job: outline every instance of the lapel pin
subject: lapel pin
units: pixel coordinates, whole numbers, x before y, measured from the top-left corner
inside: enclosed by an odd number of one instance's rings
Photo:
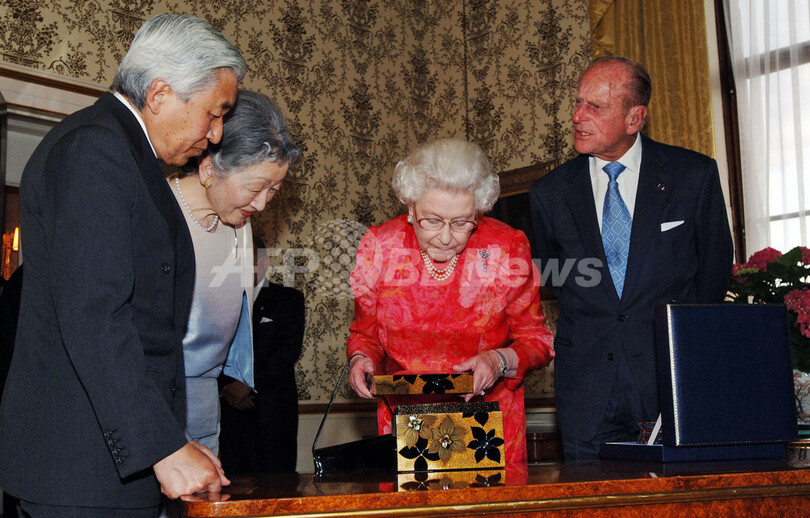
[[[659,183],[657,186],[657,187],[660,191],[664,191],[666,188],[666,187],[663,183]]]

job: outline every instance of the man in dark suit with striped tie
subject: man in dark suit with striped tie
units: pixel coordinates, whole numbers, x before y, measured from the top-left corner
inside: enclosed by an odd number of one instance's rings
[[[561,305],[555,341],[555,390],[557,413],[566,461],[597,460],[602,442],[636,440],[639,421],[655,421],[659,412],[654,335],[654,306],[675,301],[683,303],[710,303],[723,301],[730,277],[733,249],[716,161],[699,153],[658,143],[641,134],[652,90],[650,76],[643,66],[629,59],[616,56],[598,59],[581,75],[573,116],[575,149],[581,154],[554,170],[531,186],[530,199],[534,238],[546,283]]]

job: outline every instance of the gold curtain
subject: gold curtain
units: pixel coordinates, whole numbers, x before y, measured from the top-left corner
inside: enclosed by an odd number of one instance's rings
[[[653,93],[649,109],[650,115],[644,132],[655,140],[695,150],[710,156],[715,156],[707,41],[703,0],[588,0],[593,53],[594,58],[606,55],[622,55],[643,63],[650,72],[653,84]]]

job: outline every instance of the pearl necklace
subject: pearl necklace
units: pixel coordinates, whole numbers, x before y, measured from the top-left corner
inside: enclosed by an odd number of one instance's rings
[[[216,227],[219,221],[219,217],[216,213],[212,223],[207,227],[203,227],[201,223],[194,216],[192,211],[186,201],[183,195],[182,191],[180,187],[179,177],[175,177],[175,182],[177,189],[178,193],[182,203],[188,212],[193,222],[201,229],[206,232],[212,232]]]
[[[454,255],[445,269],[441,270],[437,269],[428,255],[425,251],[421,251],[421,256],[428,272],[432,278],[438,281],[443,281],[449,278],[453,273],[458,260],[458,255]]]

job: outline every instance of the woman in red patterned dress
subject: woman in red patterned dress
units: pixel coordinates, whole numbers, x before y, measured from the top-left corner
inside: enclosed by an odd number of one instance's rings
[[[400,201],[407,206],[409,213],[368,230],[357,250],[357,264],[351,276],[356,312],[347,344],[347,354],[351,361],[350,383],[359,396],[372,399],[371,377],[375,374],[473,372],[475,393],[464,397],[498,402],[503,415],[507,464],[526,463],[526,423],[522,382],[528,372],[546,366],[554,357],[551,332],[546,328],[539,297],[539,273],[531,261],[529,242],[522,232],[481,214],[491,209],[499,194],[499,180],[479,146],[458,139],[440,139],[422,146],[395,167],[393,188]],[[379,434],[391,434],[391,414],[382,399],[378,405]],[[403,400],[389,396],[389,403],[402,404]],[[453,401],[453,396],[438,396],[438,400]]]

